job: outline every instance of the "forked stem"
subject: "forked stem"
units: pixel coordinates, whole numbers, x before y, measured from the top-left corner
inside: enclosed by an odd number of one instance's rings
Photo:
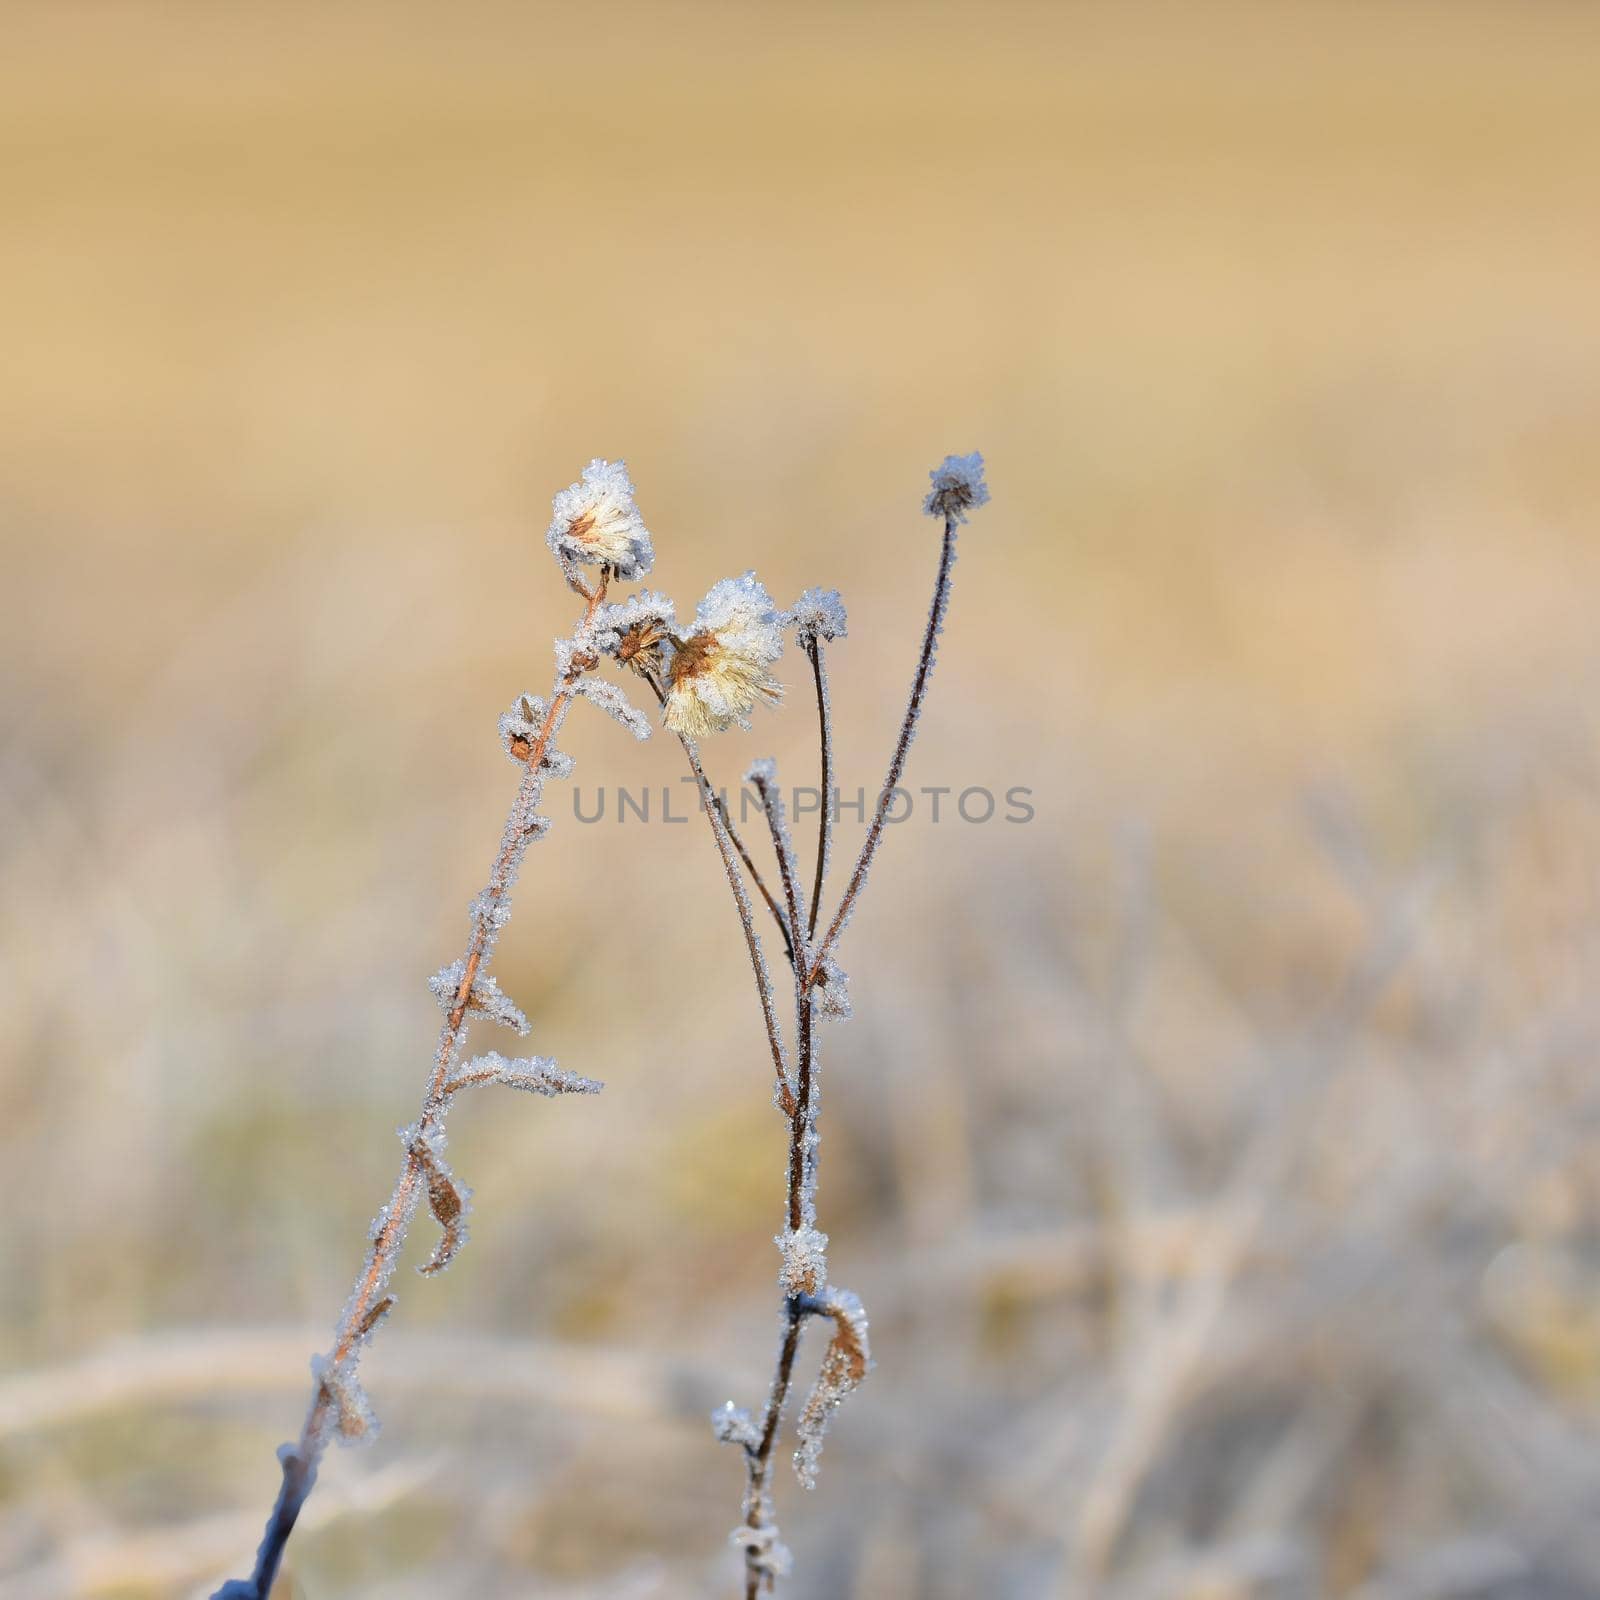
[[[869,830],[845,891],[823,938],[814,945],[804,985],[811,988],[852,910],[881,841],[884,826],[908,756],[933,667],[937,642],[948,608],[956,533],[955,517],[947,511],[933,601],[906,710]]]

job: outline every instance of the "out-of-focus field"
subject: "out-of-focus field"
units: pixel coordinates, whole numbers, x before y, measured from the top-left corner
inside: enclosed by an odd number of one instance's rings
[[[8,1600],[203,1594],[253,1549],[308,1379],[396,1165],[438,1018],[423,979],[456,953],[512,787],[494,721],[517,690],[542,688],[570,606],[541,542],[549,498],[594,454],[626,455],[679,606],[752,564],[778,596],[836,583],[852,611],[833,669],[845,786],[876,784],[911,664],[936,550],[918,498],[946,450],[986,451],[995,501],[971,526],[912,785],[1033,789],[1030,824],[915,817],[892,836],[844,949],[857,1018],[828,1038],[822,1212],[837,1276],[867,1301],[879,1368],[835,1422],[815,1495],[778,1480],[796,1600],[1435,1600],[1600,1597],[1600,16],[1583,5],[635,7],[9,4],[0,7],[0,1127],[0,1594]],[[558,788],[499,965],[543,1052],[609,1084],[600,1101],[469,1100],[452,1122],[454,1168],[477,1191],[472,1243],[443,1281],[407,1280],[366,1371],[384,1436],[330,1459],[283,1589],[306,1600],[666,1600],[733,1593],[739,1466],[705,1424],[713,1403],[759,1399],[773,1348],[782,1146],[736,925],[701,828],[577,823]],[[676,756],[578,710],[567,738],[581,786],[677,784]],[[725,781],[763,752],[810,782],[812,720],[796,673],[791,708],[713,751]]]

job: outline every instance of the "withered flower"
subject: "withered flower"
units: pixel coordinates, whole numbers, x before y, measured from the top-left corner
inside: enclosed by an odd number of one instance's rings
[[[766,590],[750,571],[737,579],[725,579],[715,585],[698,607],[694,626],[677,641],[667,668],[665,719],[668,728],[690,739],[734,726],[749,727],[748,715],[757,703],[777,705],[784,689],[767,669],[781,656],[783,645],[780,619]]]
[[[557,558],[610,567],[620,579],[631,580],[651,571],[654,549],[633,497],[634,489],[624,463],[596,458],[584,470],[580,481],[557,494],[553,501],[553,518],[546,539]]]

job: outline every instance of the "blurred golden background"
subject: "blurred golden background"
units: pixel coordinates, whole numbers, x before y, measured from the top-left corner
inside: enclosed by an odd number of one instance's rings
[[[413,1114],[437,1018],[423,980],[456,953],[512,789],[494,721],[518,690],[540,690],[572,608],[541,541],[550,497],[593,455],[626,456],[679,609],[750,565],[779,597],[837,584],[852,616],[833,666],[845,788],[878,781],[912,664],[937,544],[917,502],[944,452],[983,449],[995,498],[963,536],[952,615],[910,784],[1034,791],[1029,824],[914,817],[890,838],[844,948],[857,1017],[829,1036],[821,1207],[837,1274],[867,1301],[879,1367],[833,1429],[815,1495],[777,1480],[796,1598],[1567,1600],[1600,1595],[1600,629],[1600,11],[1586,5],[39,5],[9,0],[0,63],[0,595],[0,1148],[9,1200],[0,1246],[0,1596],[202,1596],[253,1550],[308,1384]],[[365,1373],[386,1430],[374,1448],[330,1457],[280,1590],[296,1597],[669,1600],[734,1592],[740,1468],[705,1425],[712,1404],[758,1401],[771,1360],[783,1148],[736,926],[703,829],[575,821],[559,787],[499,962],[542,1051],[609,1084],[600,1101],[470,1102],[452,1122],[454,1168],[477,1191],[472,1243],[445,1280],[407,1279]],[[677,764],[579,707],[568,728],[577,786],[677,784]],[[809,783],[812,721],[794,667],[791,707],[712,751],[724,782],[764,752]]]

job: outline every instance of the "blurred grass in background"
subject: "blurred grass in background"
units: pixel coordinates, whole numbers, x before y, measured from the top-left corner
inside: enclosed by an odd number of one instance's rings
[[[834,670],[845,785],[876,783],[911,664],[936,548],[916,504],[946,450],[984,449],[996,498],[964,537],[953,614],[911,784],[1033,789],[1029,825],[913,819],[891,839],[845,949],[858,1015],[828,1040],[823,1207],[838,1275],[868,1301],[880,1370],[840,1417],[814,1497],[779,1481],[804,1597],[1600,1597],[1600,1101],[1599,732],[1600,12],[1567,5],[649,7],[12,4],[0,64],[0,596],[0,1152],[11,1202],[0,1244],[0,1595],[202,1594],[254,1544],[307,1380],[391,1175],[437,1019],[423,978],[454,953],[511,788],[493,722],[517,690],[541,688],[569,609],[541,543],[548,499],[594,454],[626,455],[679,607],[751,564],[778,596],[837,583],[852,615]],[[673,1597],[732,1592],[739,1467],[709,1440],[709,1405],[758,1398],[770,1352],[782,1148],[734,921],[701,829],[573,822],[562,790],[502,954],[502,978],[535,1019],[534,1047],[609,1083],[601,1102],[466,1107],[451,1149],[478,1198],[472,1244],[444,1283],[411,1282],[369,1369],[385,1437],[331,1462],[292,1561],[296,1596]],[[578,784],[677,784],[673,751],[574,716]],[[811,722],[798,679],[791,709],[717,749],[725,781],[761,752],[809,782]]]

